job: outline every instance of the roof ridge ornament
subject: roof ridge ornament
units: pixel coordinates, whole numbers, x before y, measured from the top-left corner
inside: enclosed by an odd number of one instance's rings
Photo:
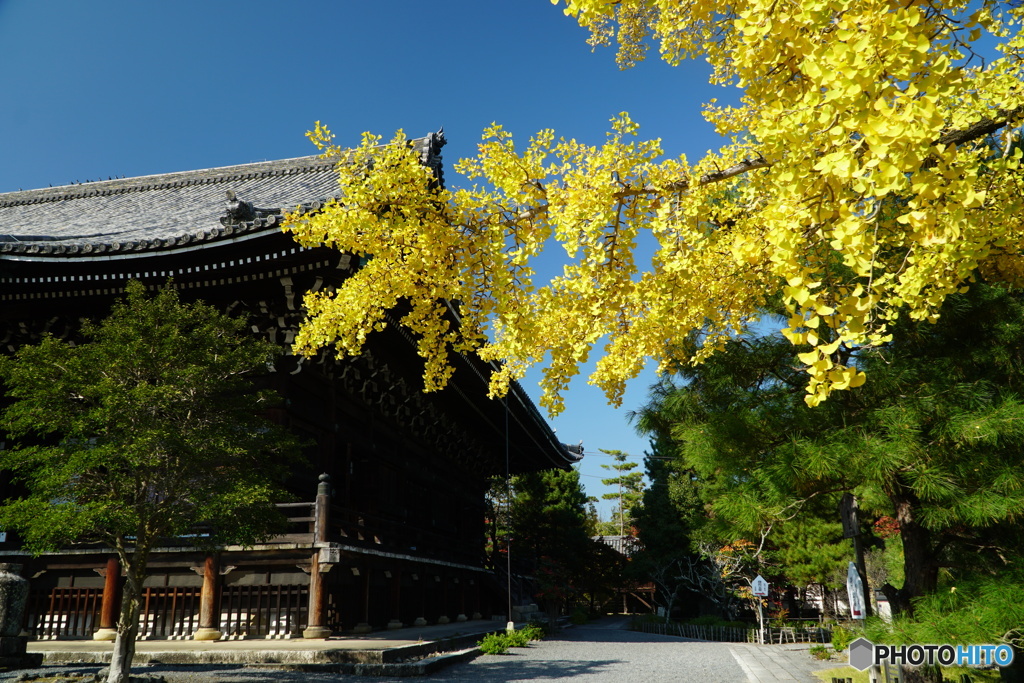
[[[226,190],[227,202],[226,216],[222,217],[221,221],[223,225],[236,224],[248,221],[256,218],[256,211],[252,203],[244,201],[238,197],[235,191],[231,190]]]

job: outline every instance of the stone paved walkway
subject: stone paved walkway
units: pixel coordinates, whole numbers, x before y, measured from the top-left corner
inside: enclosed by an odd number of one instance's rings
[[[413,679],[393,677],[361,677],[315,670],[283,671],[264,665],[252,669],[240,665],[243,653],[265,653],[271,650],[300,652],[311,647],[307,641],[231,641],[209,645],[186,641],[166,641],[141,644],[141,651],[160,647],[180,652],[200,648],[233,654],[233,663],[181,666],[165,661],[138,668],[138,672],[163,675],[172,683],[378,683],[407,681],[497,683],[524,681],[604,683],[651,683],[689,681],[704,683],[817,683],[811,671],[835,665],[812,660],[805,645],[763,645],[707,642],[626,631],[627,618],[610,618],[569,629],[525,649],[515,648],[506,656],[484,655],[468,661],[455,663],[432,675]],[[494,622],[470,622],[463,624],[372,634],[365,638],[319,641],[316,648],[388,648],[467,632],[495,628]],[[75,671],[96,671],[97,665],[46,666],[47,675]],[[74,643],[34,643],[33,649],[74,645],[84,653],[96,645],[81,640]],[[0,681],[12,680],[18,673],[0,674]]]

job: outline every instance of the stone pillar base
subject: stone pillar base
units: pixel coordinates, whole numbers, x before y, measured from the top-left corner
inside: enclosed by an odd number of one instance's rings
[[[21,655],[14,655],[8,656],[4,655],[0,655],[0,666],[9,669],[20,669],[37,668],[42,667],[43,653],[26,653]]]
[[[117,632],[116,628],[100,628],[93,634],[92,639],[95,641],[115,641]]]
[[[353,633],[362,634],[371,633],[373,630],[372,626],[367,623],[363,622],[357,624],[353,629]]]
[[[324,627],[312,626],[303,630],[302,634],[304,639],[326,639],[332,635],[331,629]]]
[[[443,615],[438,618],[437,623],[437,624],[441,625],[450,623],[450,619],[447,616]]]
[[[457,615],[456,620],[458,622],[464,622],[468,620],[467,616],[464,614],[461,614]]]
[[[422,617],[417,617],[414,622],[414,626],[421,627],[422,627],[427,625],[427,621]]]
[[[0,639],[0,656],[9,657],[19,657],[25,655],[27,646],[28,638],[23,636],[2,636]]]
[[[400,621],[396,619],[392,619],[392,620],[388,622],[387,627],[390,630],[395,630],[403,628],[404,624]]]
[[[220,640],[223,634],[218,628],[204,627],[200,627],[193,635],[193,640],[200,641],[215,641]]]
[[[483,619],[482,614],[479,612],[474,612],[472,615],[471,619],[474,620],[479,620]]]

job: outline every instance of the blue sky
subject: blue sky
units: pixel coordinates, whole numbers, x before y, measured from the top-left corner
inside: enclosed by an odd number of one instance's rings
[[[0,0],[0,193],[117,176],[145,175],[315,154],[303,133],[318,119],[331,127],[341,145],[355,144],[365,129],[390,137],[399,127],[415,138],[443,127],[449,142],[444,151],[447,184],[454,187],[463,182],[451,167],[456,159],[474,154],[482,129],[496,120],[524,142],[539,129],[554,128],[557,134],[600,145],[613,115],[627,110],[641,126],[641,136],[661,138],[667,154],[697,157],[720,142],[700,116],[700,103],[735,94],[707,84],[707,65],[695,61],[674,69],[654,58],[629,71],[618,71],[611,48],[592,52],[583,29],[545,0],[510,3],[481,0],[361,2],[346,0],[294,2],[251,0],[148,2],[137,0]],[[641,405],[655,375],[650,369],[630,385],[622,409],[614,410],[581,376],[571,387],[564,414],[551,422],[564,442],[583,441],[588,455],[581,470],[589,494],[603,493],[600,447],[641,455],[647,444],[628,425],[624,413]],[[537,398],[535,373],[523,384]]]

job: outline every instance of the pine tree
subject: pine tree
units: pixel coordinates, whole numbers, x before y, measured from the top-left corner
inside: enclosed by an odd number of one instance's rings
[[[959,566],[968,555],[972,566],[998,568],[1002,557],[1014,557],[1022,548],[1006,527],[1024,511],[1024,458],[1018,446],[1024,434],[1024,299],[1019,293],[977,284],[967,293],[950,297],[937,324],[907,322],[895,327],[892,342],[860,353],[848,360],[874,374],[877,381],[857,392],[847,392],[812,410],[803,403],[799,365],[787,341],[774,336],[729,341],[718,356],[697,367],[680,367],[678,374],[687,384],[660,386],[647,409],[651,424],[675,442],[685,466],[693,469],[712,524],[737,537],[766,533],[777,542],[785,541],[784,528],[812,515],[834,524],[837,500],[844,491],[857,494],[866,530],[874,520],[887,515],[896,520],[903,549],[905,579],[901,587],[883,586],[896,610],[911,611],[913,599],[936,590],[940,568]]]
[[[618,536],[626,536],[632,525],[632,521],[635,514],[635,509],[642,502],[643,494],[643,473],[632,471],[638,467],[638,463],[628,461],[629,454],[616,450],[610,450],[598,449],[603,453],[612,457],[615,462],[611,465],[602,463],[600,467],[617,472],[616,476],[600,480],[604,485],[617,487],[617,491],[603,494],[602,498],[606,500],[616,500],[617,504],[613,517],[618,517]]]

